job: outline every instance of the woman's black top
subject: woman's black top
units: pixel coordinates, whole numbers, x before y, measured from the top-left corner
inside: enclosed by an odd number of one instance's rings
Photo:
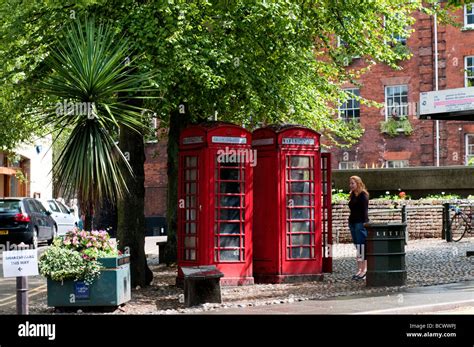
[[[355,194],[351,194],[349,205],[350,210],[349,223],[364,223],[368,222],[368,197],[366,193],[362,192],[356,197]]]

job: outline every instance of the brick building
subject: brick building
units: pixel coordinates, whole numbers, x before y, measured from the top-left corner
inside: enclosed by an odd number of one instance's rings
[[[436,166],[437,162],[436,126],[434,121],[418,119],[417,108],[420,92],[435,91],[435,22],[433,17],[418,13],[415,14],[416,22],[413,27],[414,31],[407,40],[400,39],[400,43],[406,46],[413,54],[411,59],[400,63],[402,70],[395,70],[381,63],[374,66],[357,81],[361,86],[348,85],[344,87],[366,98],[386,105],[383,109],[365,106],[353,99],[341,106],[340,113],[341,117],[358,120],[365,131],[359,142],[351,148],[347,149],[332,148],[333,158],[333,169],[369,168],[420,166]],[[470,4],[454,13],[460,27],[437,24],[438,74],[438,90],[474,86],[474,75],[470,76],[470,72],[474,72],[474,10]],[[474,158],[474,124],[464,121],[439,121],[439,166],[460,165],[467,165],[470,158]],[[391,136],[381,130],[381,122],[397,118],[402,120],[405,116],[413,129],[411,135],[406,135],[401,129]],[[352,59],[350,68],[360,68],[366,66],[362,58]]]

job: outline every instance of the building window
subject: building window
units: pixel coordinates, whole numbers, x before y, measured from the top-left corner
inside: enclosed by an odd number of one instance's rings
[[[386,163],[386,167],[389,168],[402,168],[409,167],[409,161],[407,160],[387,160]]]
[[[342,161],[344,162],[339,162],[339,168],[340,170],[357,169],[359,168],[359,162],[357,161]]]
[[[345,92],[348,93],[349,97],[339,108],[339,113],[340,117],[346,121],[355,120],[359,121],[360,115],[360,100],[359,102],[360,93],[359,89],[355,88],[350,89],[345,89]]]
[[[474,27],[474,3],[472,3],[464,5],[464,26],[467,27]]]
[[[400,85],[396,86],[385,86],[385,116],[387,120],[390,117],[394,117],[396,118],[404,116],[408,116],[408,85]]]
[[[474,56],[469,56],[465,57],[465,87],[470,87],[474,86]]]
[[[466,165],[473,166],[474,166],[474,134],[467,134],[466,137]]]

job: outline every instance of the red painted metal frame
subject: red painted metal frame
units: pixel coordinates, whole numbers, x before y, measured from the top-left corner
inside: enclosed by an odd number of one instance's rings
[[[191,126],[183,130],[180,136],[179,157],[178,208],[178,270],[177,283],[181,283],[183,278],[182,267],[191,266],[214,265],[225,275],[221,280],[222,285],[234,285],[253,284],[254,280],[252,274],[253,255],[252,250],[253,170],[250,161],[241,156],[243,163],[218,163],[218,157],[224,153],[244,153],[248,154],[251,149],[251,134],[247,130],[232,124],[220,122],[212,122],[203,124]],[[185,258],[186,214],[186,202],[185,157],[197,155],[199,159],[197,171],[197,199],[196,203],[197,219],[197,256],[195,260],[190,260]],[[236,236],[220,232],[222,223],[228,223],[224,228],[235,222],[242,226]],[[237,198],[241,199],[239,207],[233,207],[220,206],[222,201],[219,197]],[[239,184],[240,193],[220,193],[220,189],[227,189],[234,184]],[[220,179],[226,170],[234,174],[238,170],[239,180],[228,179]],[[238,259],[234,260],[228,259],[222,261],[219,257],[227,251],[229,255],[238,252]],[[239,211],[239,220],[227,221],[225,215]],[[239,239],[238,247],[232,247],[233,240],[232,236]],[[230,242],[232,244],[223,248],[221,242]],[[224,141],[234,141],[237,143],[228,143]],[[223,172],[219,171],[221,167]]]
[[[323,258],[323,273],[332,273],[332,247],[333,243],[332,236],[332,189],[331,166],[331,153],[325,152],[321,153],[322,189],[322,207],[323,205],[322,214],[322,229],[323,227],[322,236]]]
[[[322,209],[321,198],[321,164],[319,142],[320,134],[310,129],[297,126],[288,126],[284,127],[269,127],[258,129],[253,133],[253,148],[257,150],[257,165],[254,171],[254,275],[256,282],[269,283],[289,282],[309,279],[313,280],[322,278],[322,237],[321,214]],[[313,188],[313,200],[308,210],[314,215],[310,219],[311,231],[313,237],[309,244],[315,252],[307,258],[292,258],[288,253],[288,244],[291,244],[291,239],[287,237],[288,227],[291,222],[289,214],[292,210],[292,206],[288,206],[287,195],[288,172],[287,161],[288,156],[304,156],[312,158],[313,168],[307,172],[312,172],[312,182],[307,181]]]

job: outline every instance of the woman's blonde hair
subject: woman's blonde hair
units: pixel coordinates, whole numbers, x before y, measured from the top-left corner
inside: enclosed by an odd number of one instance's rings
[[[365,185],[362,180],[359,176],[352,176],[351,175],[350,180],[353,180],[356,184],[356,188],[355,190],[351,192],[351,194],[355,194],[355,196],[357,196],[362,192],[366,194],[368,199],[369,195]]]

